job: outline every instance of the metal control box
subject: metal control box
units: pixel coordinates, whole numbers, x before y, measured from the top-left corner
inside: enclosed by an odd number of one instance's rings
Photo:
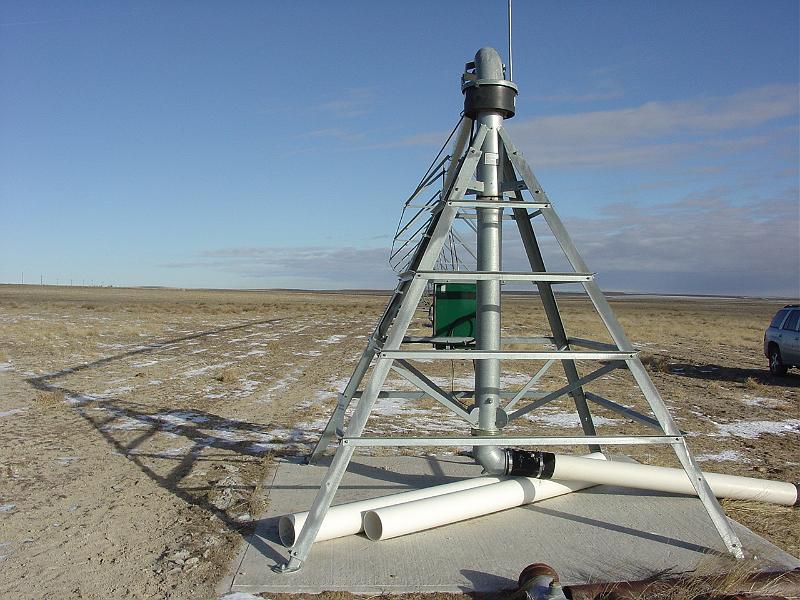
[[[476,297],[477,285],[473,283],[434,283],[433,323],[434,337],[474,337],[476,329]]]

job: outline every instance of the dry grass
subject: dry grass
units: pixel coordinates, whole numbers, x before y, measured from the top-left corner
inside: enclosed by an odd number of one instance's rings
[[[777,576],[772,580],[765,583],[755,583],[753,577],[763,570],[763,565],[755,560],[714,559],[701,562],[695,571],[687,576],[675,577],[670,575],[655,579],[642,590],[632,593],[608,596],[609,600],[619,597],[634,600],[696,600],[717,598],[728,594],[732,595],[747,592],[756,591],[761,595],[769,595],[775,592],[782,593],[781,577]]]
[[[63,392],[57,391],[39,391],[36,395],[36,402],[42,406],[51,407],[56,407],[63,406],[64,398]]]
[[[646,352],[642,352],[640,355],[640,360],[651,372],[670,373],[669,364],[669,360],[667,357]]]
[[[800,512],[797,508],[753,501],[722,499],[721,504],[726,514],[731,518],[739,522],[745,526],[767,536],[778,535],[782,532],[800,531]],[[782,545],[783,549],[794,556],[800,556],[800,542],[796,534],[783,536]]]
[[[229,368],[225,368],[220,371],[214,378],[218,382],[227,384],[236,382],[240,379],[241,375],[237,369]]]
[[[312,391],[325,389],[331,376],[347,376],[365,341],[355,334],[369,334],[385,305],[386,297],[351,294],[63,288],[0,286],[0,311],[7,320],[0,325],[0,361],[12,361],[14,373],[59,373],[47,379],[73,393],[96,394],[130,385],[135,390],[119,391],[111,407],[138,416],[182,410],[255,424],[267,431],[318,417],[333,405],[300,412],[295,407]],[[760,349],[763,327],[781,302],[620,299],[610,299],[629,337],[644,347],[641,358],[688,431],[713,432],[715,427],[704,415],[721,422],[799,418],[797,389],[790,378],[770,378]],[[165,434],[109,429],[103,433],[119,445],[131,444],[129,477],[137,477],[143,469],[152,474],[138,484],[155,500],[165,498],[156,514],[172,501],[156,484],[177,496],[175,540],[169,542],[169,553],[184,547],[201,553],[205,547],[186,537],[188,515],[197,541],[224,522],[230,532],[212,531],[221,541],[209,554],[202,582],[226,571],[240,534],[252,524],[243,515],[257,516],[264,510],[264,495],[256,489],[271,461],[248,455],[249,446],[212,445],[183,455],[188,467],[164,452],[176,444]],[[796,438],[791,435],[751,438],[699,436],[691,440],[694,453],[740,452],[744,461],[714,463],[711,470],[788,481],[797,480]],[[793,554],[800,555],[800,511],[751,503],[724,503],[728,514]],[[537,297],[504,297],[503,324],[509,335],[549,335],[549,326]],[[276,321],[275,330],[294,330],[302,319],[313,321],[295,349],[281,340],[264,343],[265,355],[235,356],[243,326]],[[609,336],[588,302],[572,297],[558,297],[569,335],[609,342]],[[633,379],[622,370],[597,383],[597,393],[646,411],[641,398],[626,395]],[[291,354],[332,334],[341,334],[346,324],[353,329],[349,340],[327,347],[319,358],[303,359]],[[426,373],[448,381],[472,376],[472,361],[426,365]],[[265,404],[253,402],[286,374],[287,364],[307,364],[295,381]],[[57,391],[43,391],[35,400],[42,406],[61,406],[64,412],[40,411],[55,419],[72,412]],[[408,594],[402,599],[447,600],[458,598],[508,598],[508,593],[488,594]],[[302,599],[343,600],[363,597],[331,592],[319,595],[268,594],[274,600]],[[186,586],[169,593],[173,583],[202,579],[195,570],[190,578],[178,573],[164,585],[165,597],[191,597]],[[702,584],[692,582],[688,593],[666,592],[666,578],[645,597],[682,599]],[[669,449],[655,448],[639,458],[649,463],[674,466]],[[563,386],[563,373],[554,368],[542,380],[545,390]],[[238,384],[261,380],[252,397],[233,398]],[[186,345],[199,335],[206,354],[188,354]],[[525,375],[541,365],[517,360],[513,370]],[[635,433],[627,423],[606,426],[605,433]],[[177,433],[193,440],[205,426],[187,426]],[[193,379],[182,372],[214,364],[231,366],[210,368]],[[422,310],[414,321],[415,333],[427,333]],[[133,561],[128,568],[146,573],[149,565]],[[567,434],[570,430],[547,426],[551,434]],[[552,406],[566,412],[575,409],[566,402]],[[714,586],[735,584],[733,574]],[[102,417],[104,412],[86,410],[88,416]],[[77,456],[81,440],[71,440]],[[149,380],[164,380],[157,386],[149,386]],[[148,364],[151,357],[159,358],[159,364]],[[398,596],[376,595],[387,600]]]
[[[747,512],[762,517],[775,514],[784,515],[792,515],[797,510],[792,507],[776,505],[770,503],[747,500],[722,499],[721,504],[726,512]]]
[[[747,377],[744,382],[744,388],[760,396],[768,395],[772,389],[770,385],[765,384],[763,380],[755,377]]]

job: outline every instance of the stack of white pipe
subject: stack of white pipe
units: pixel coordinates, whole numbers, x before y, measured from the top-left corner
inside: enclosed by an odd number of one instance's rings
[[[448,494],[490,485],[503,481],[504,477],[484,476],[432,487],[330,507],[315,539],[317,542],[360,533],[363,529],[363,514],[368,511],[395,504],[415,501],[439,494]],[[279,521],[279,535],[282,543],[288,548],[293,546],[309,515],[307,511],[282,516]]]
[[[581,457],[554,454],[555,466],[551,479],[539,479],[528,477],[501,477],[485,476],[418,490],[331,507],[327,513],[315,541],[321,541],[364,532],[370,540],[383,540],[489,514],[601,484],[694,495],[695,490],[686,473],[681,469],[643,465],[623,456],[609,462],[601,452]],[[790,506],[800,504],[800,488],[794,484],[712,473],[703,474],[716,497],[760,501]],[[279,522],[279,537],[285,546],[292,547],[308,516],[308,511],[282,516]]]
[[[495,512],[527,503],[554,497],[594,485],[590,483],[567,481],[538,480],[534,478],[483,476],[408,492],[335,506],[329,509],[314,541],[322,541],[359,533],[365,530],[365,522],[369,520],[369,528],[366,532],[369,539],[386,539]],[[292,547],[308,516],[308,511],[285,515],[279,519],[279,535],[282,543],[287,547]],[[595,460],[606,460],[602,453],[594,453],[586,456]],[[392,511],[386,509],[397,506],[407,507]]]
[[[489,514],[562,495],[592,486],[596,484],[580,481],[566,481],[542,480],[525,477],[515,477],[487,486],[439,495],[415,501],[370,510],[364,513],[364,531],[370,540],[384,540]]]

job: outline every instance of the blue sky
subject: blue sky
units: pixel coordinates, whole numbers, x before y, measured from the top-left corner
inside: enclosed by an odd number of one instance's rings
[[[0,282],[37,281],[192,287],[393,288],[395,277],[385,262],[402,204],[458,118],[463,106],[458,77],[477,49],[490,44],[505,54],[505,2],[25,2],[0,3]],[[628,291],[800,296],[800,201],[798,197],[798,2],[522,2],[515,4],[514,78],[520,90],[516,116],[506,123],[605,289]],[[560,263],[548,246],[552,268]]]

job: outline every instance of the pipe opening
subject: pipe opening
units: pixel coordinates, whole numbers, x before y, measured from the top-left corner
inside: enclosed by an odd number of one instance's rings
[[[288,548],[293,547],[296,541],[295,516],[291,514],[290,515],[282,516],[279,521],[278,527],[280,540],[283,545]]]
[[[363,520],[364,532],[368,538],[373,541],[380,540],[383,534],[383,526],[380,518],[375,511],[368,511],[364,513]]]

